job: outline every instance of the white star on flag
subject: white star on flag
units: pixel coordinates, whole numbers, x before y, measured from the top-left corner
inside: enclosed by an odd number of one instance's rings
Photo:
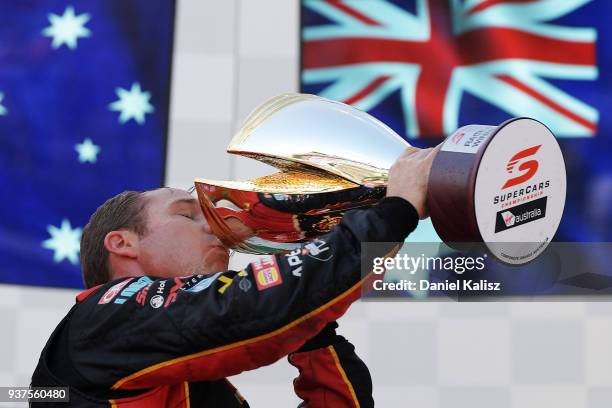
[[[0,92],[0,115],[5,115],[7,114],[7,110],[1,103],[4,97],[4,94]]]
[[[83,142],[75,145],[75,149],[79,155],[79,162],[84,163],[86,162],[95,163],[97,159],[97,155],[100,151],[100,147],[94,144],[91,139],[85,138]]]
[[[78,256],[80,249],[80,240],[82,232],[81,228],[72,229],[69,219],[63,219],[60,229],[50,224],[47,226],[47,230],[51,237],[42,243],[43,248],[54,250],[54,255],[53,259],[56,264],[66,259],[68,259],[71,263],[76,265],[78,261]]]
[[[57,15],[52,13],[48,14],[48,19],[51,25],[42,31],[43,35],[49,37],[53,37],[52,48],[56,49],[65,43],[71,49],[77,49],[77,39],[91,36],[91,31],[83,25],[90,20],[90,15],[86,13],[76,16],[73,6],[67,6],[62,16]]]
[[[110,110],[120,112],[119,121],[122,125],[131,119],[134,119],[138,124],[142,125],[145,121],[145,114],[154,112],[154,107],[148,102],[151,96],[149,92],[143,92],[138,82],[134,83],[129,91],[122,88],[116,88],[116,93],[119,98],[120,99],[108,105]]]

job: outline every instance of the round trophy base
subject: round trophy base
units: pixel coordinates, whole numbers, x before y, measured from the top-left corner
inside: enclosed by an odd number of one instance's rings
[[[484,242],[488,250],[498,259],[505,263],[516,265],[528,263],[542,253],[552,239],[559,225],[564,207],[566,191],[566,176],[564,160],[558,143],[551,131],[543,124],[533,119],[517,118],[505,122],[499,126],[468,125],[459,129],[447,138],[433,163],[429,181],[428,206],[433,225],[441,239],[446,243],[461,242]]]

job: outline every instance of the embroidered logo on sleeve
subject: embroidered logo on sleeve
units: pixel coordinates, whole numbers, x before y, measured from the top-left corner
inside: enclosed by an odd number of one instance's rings
[[[142,276],[137,280],[131,283],[124,289],[123,289],[118,297],[116,297],[113,303],[118,304],[123,304],[129,299],[136,293],[153,281],[150,277],[146,276]]]
[[[198,280],[195,278],[193,278],[184,285],[181,290],[188,292],[193,292],[195,293],[200,292],[208,288],[223,272],[218,272],[211,276]],[[203,276],[202,274],[197,276]]]
[[[282,279],[278,265],[274,256],[267,256],[261,258],[256,261],[251,263],[253,273],[258,290],[261,291],[277,285],[282,284]]]
[[[111,302],[118,294],[124,286],[131,282],[134,279],[132,278],[125,280],[114,285],[106,291],[99,301],[98,304],[107,304]]]

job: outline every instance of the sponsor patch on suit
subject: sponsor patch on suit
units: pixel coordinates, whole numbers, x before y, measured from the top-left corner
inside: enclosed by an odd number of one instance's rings
[[[258,290],[260,291],[282,284],[282,279],[278,265],[274,256],[267,256],[251,263],[253,274]]]

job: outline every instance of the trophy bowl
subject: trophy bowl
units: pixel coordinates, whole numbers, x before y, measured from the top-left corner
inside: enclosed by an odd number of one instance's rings
[[[242,181],[194,180],[201,207],[212,230],[226,247],[245,253],[268,254],[292,249],[329,231],[340,222],[345,211],[372,206],[385,196],[389,168],[409,144],[385,124],[372,116],[349,105],[308,94],[284,94],[268,100],[253,111],[229,144],[228,153],[250,157],[275,167],[279,171],[267,176]],[[566,189],[565,165],[558,143],[548,128],[534,119],[516,117],[497,126],[469,125],[461,128],[447,138],[434,160],[430,175],[427,203],[434,228],[444,242],[483,242],[492,254],[508,264],[524,264],[536,258],[551,241],[558,227],[563,211]]]

